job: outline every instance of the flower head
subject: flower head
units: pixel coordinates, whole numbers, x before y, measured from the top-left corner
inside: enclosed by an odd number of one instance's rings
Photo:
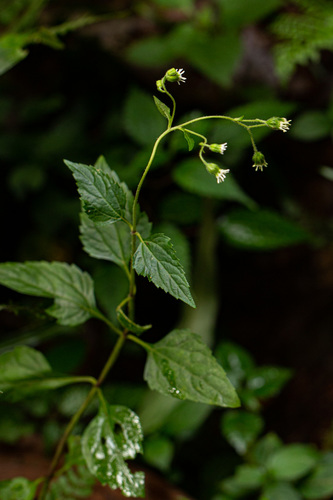
[[[156,83],[157,90],[161,92],[165,92],[164,88],[163,87],[163,81],[161,80],[157,80]]]
[[[286,118],[273,117],[269,119],[266,122],[268,126],[274,129],[278,129],[284,131],[282,132],[286,132],[289,130],[291,122],[291,120],[287,120]]]
[[[208,172],[216,177],[217,183],[220,183],[224,181],[226,177],[226,174],[230,172],[230,170],[228,169],[221,169],[217,164],[213,163],[205,163],[206,168]]]
[[[181,81],[182,82],[185,83],[186,79],[186,77],[183,77],[184,71],[183,69],[178,69],[172,68],[167,71],[165,77],[167,81],[172,82],[178,82],[179,85]]]
[[[252,166],[253,167],[254,167],[256,171],[260,170],[263,171],[263,167],[267,167],[267,163],[264,156],[261,152],[257,151],[256,151],[253,156],[252,159],[254,163]]]
[[[227,143],[222,143],[224,144],[211,144],[206,146],[213,152],[220,153],[218,154],[223,154],[227,148]]]

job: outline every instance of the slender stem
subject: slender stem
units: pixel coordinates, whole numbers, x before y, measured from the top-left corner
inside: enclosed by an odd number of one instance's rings
[[[118,339],[110,355],[97,380],[79,409],[72,418],[68,424],[62,437],[57,446],[49,471],[42,488],[38,496],[38,500],[44,500],[46,496],[50,482],[54,476],[55,472],[64,450],[67,441],[77,423],[83,414],[98,391],[100,386],[105,379],[108,373],[114,364],[118,357],[126,339],[126,335],[123,333]]]

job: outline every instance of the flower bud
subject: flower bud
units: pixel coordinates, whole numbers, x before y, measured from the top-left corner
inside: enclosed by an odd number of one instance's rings
[[[180,83],[181,82],[185,82],[186,80],[186,78],[182,76],[184,72],[184,70],[182,69],[178,69],[172,68],[167,71],[165,77],[167,81],[172,82],[178,82],[179,85]]]
[[[257,151],[253,154],[252,161],[255,163],[251,166],[254,167],[256,171],[260,170],[263,171],[263,167],[267,167],[267,163],[264,156],[261,152]]]
[[[206,146],[211,150],[211,151],[216,153],[223,154],[227,148],[227,143],[222,143],[224,144],[212,144]]]
[[[291,122],[291,120],[287,120],[286,118],[272,117],[266,121],[266,124],[273,129],[278,129],[284,131],[282,132],[286,132],[289,130]]]
[[[157,80],[156,83],[157,90],[161,92],[165,92],[165,90],[163,88],[163,84],[162,80]]]

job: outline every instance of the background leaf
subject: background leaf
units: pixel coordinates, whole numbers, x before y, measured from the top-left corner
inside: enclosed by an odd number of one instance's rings
[[[304,498],[312,500],[321,498],[325,498],[333,495],[333,453],[329,452],[324,455],[312,473],[302,484],[300,490]]]
[[[268,460],[266,465],[269,473],[278,480],[285,481],[297,480],[306,475],[317,463],[319,456],[317,451],[311,445],[295,444],[290,444],[278,449]]]
[[[43,262],[9,263],[0,263],[0,283],[18,292],[30,295],[55,299],[54,305],[46,310],[48,314],[56,318],[59,324],[73,326],[83,323],[90,318],[96,308],[94,294],[93,280],[89,274],[80,270],[76,265],[59,262]]]
[[[159,99],[155,96],[153,96],[155,104],[157,108],[161,114],[163,116],[168,120],[169,120],[171,116],[170,113],[170,108],[166,105]]]
[[[225,407],[238,407],[239,401],[236,392],[228,380],[224,371],[213,356],[210,350],[202,341],[200,336],[187,330],[174,330],[158,342],[150,346],[144,376],[150,388],[179,399],[188,399],[193,401]]]
[[[185,273],[173,248],[170,238],[163,234],[158,233],[152,235],[150,238],[140,243],[134,255],[133,266],[137,273],[146,277],[155,284],[155,286],[162,289],[176,298],[195,308],[195,304],[191,295],[188,283],[186,279]]]
[[[37,483],[30,481],[25,478],[21,477],[17,477],[10,480],[0,481],[0,492],[1,500],[33,500],[37,487]]]
[[[264,426],[264,422],[261,416],[256,414],[240,410],[236,411],[229,411],[223,414],[222,421],[222,433],[227,440],[235,449],[241,455],[245,454],[250,446],[254,443]]]
[[[104,485],[108,484],[113,489],[120,488],[125,496],[144,497],[144,474],[141,472],[131,473],[124,459],[134,458],[138,452],[142,452],[141,443],[143,437],[139,420],[136,414],[126,407],[120,406],[107,406],[105,409],[101,407],[99,413],[90,423],[84,432],[82,439],[82,452],[91,473]]]

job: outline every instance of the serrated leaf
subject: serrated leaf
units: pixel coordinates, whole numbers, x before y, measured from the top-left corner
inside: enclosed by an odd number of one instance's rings
[[[82,439],[82,452],[91,473],[104,485],[108,485],[113,489],[120,488],[125,496],[144,497],[144,474],[141,472],[131,473],[125,461],[127,459],[131,459],[135,458],[136,454],[142,452],[141,442],[143,437],[139,419],[135,413],[126,407],[120,406],[106,406],[105,408],[101,407],[99,413],[90,423],[84,432]]]
[[[3,393],[3,396],[16,400],[26,397],[35,392],[54,389],[80,381],[80,377],[61,376],[52,372],[50,365],[42,354],[38,351],[26,346],[18,346],[0,356],[0,389]]]
[[[113,224],[104,225],[96,224],[90,219],[86,213],[81,213],[81,221],[80,230],[81,234],[80,238],[83,244],[84,250],[92,257],[99,259],[107,260],[112,262],[126,269],[129,262],[131,253],[131,235],[128,226],[121,221],[116,222]]]
[[[291,481],[299,479],[307,474],[315,466],[318,461],[319,456],[317,451],[312,446],[300,444],[290,444],[278,449],[274,454],[270,456],[266,464],[268,472],[276,479],[282,481]]]
[[[117,318],[121,326],[138,335],[140,335],[151,328],[153,326],[151,325],[146,325],[142,326],[137,324],[130,319],[124,312],[122,309],[117,309]]]
[[[236,411],[229,411],[223,414],[222,419],[222,432],[227,441],[231,444],[238,453],[242,455],[246,453],[251,445],[254,443],[264,426],[264,422],[260,415],[240,410]]]
[[[59,324],[73,326],[83,323],[91,317],[94,310],[96,309],[93,280],[89,274],[80,270],[76,265],[59,262],[49,262],[41,261],[39,262],[13,263],[8,262],[0,264],[0,284],[24,294],[54,299],[54,305],[46,310],[48,314],[56,318]]]
[[[134,255],[133,266],[137,273],[146,277],[155,284],[155,286],[162,289],[176,298],[195,308],[195,304],[191,295],[189,285],[186,279],[185,273],[173,248],[170,238],[163,234],[158,233],[153,235],[148,240],[141,241]]]
[[[30,481],[23,477],[17,477],[10,480],[0,481],[0,494],[1,500],[33,500],[37,487],[38,483],[35,481]]]
[[[187,330],[174,330],[160,341],[149,347],[147,362],[145,368],[144,377],[150,388],[179,399],[188,399],[193,401],[225,407],[239,407],[239,399],[233,387],[229,381],[224,371],[212,354],[210,350],[202,341],[200,336]]]
[[[184,138],[185,138],[188,144],[188,149],[190,152],[193,148],[195,144],[195,142],[191,135],[186,131],[182,129],[183,135],[184,133]]]
[[[306,499],[313,500],[321,498],[331,497],[333,494],[333,453],[329,452],[323,456],[311,475],[303,482],[300,489],[302,496]]]
[[[241,248],[252,250],[270,250],[289,246],[310,241],[311,237],[303,228],[285,218],[277,213],[270,210],[263,210],[252,212],[239,209],[231,212],[219,220],[218,225],[220,232],[229,244]]]
[[[178,185],[187,191],[202,196],[207,196],[223,200],[237,201],[250,208],[254,208],[256,205],[254,201],[242,190],[232,176],[228,176],[224,182],[220,184],[217,184],[215,176],[209,174],[199,160],[195,158],[191,158],[181,162],[173,172],[173,178]]]
[[[126,203],[126,194],[122,185],[115,181],[114,177],[106,174],[103,170],[99,170],[92,166],[74,163],[65,159],[65,163],[72,172],[77,184],[78,188],[85,211],[92,220],[97,223],[112,223],[120,220],[124,220]]]
[[[153,96],[155,104],[159,112],[168,120],[171,118],[170,109],[170,108],[166,105],[160,100],[155,96]]]

